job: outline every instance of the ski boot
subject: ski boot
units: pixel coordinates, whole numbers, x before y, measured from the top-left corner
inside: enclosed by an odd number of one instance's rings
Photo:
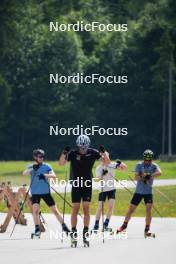
[[[67,236],[72,232],[70,230],[65,223],[64,224],[63,222],[62,227],[63,232],[65,232]]]
[[[83,241],[84,247],[89,247],[90,245],[89,240],[89,236],[88,227],[84,227],[83,232]]]
[[[144,236],[145,238],[150,237],[155,238],[155,234],[150,232],[150,227],[151,226],[147,225],[146,224],[144,232]]]
[[[35,232],[31,234],[31,239],[37,238],[40,239],[41,233],[40,227],[38,226],[36,226],[35,231]]]
[[[116,234],[118,234],[122,232],[126,231],[127,225],[126,223],[122,223],[124,224],[119,228],[116,230]]]
[[[93,229],[91,230],[91,234],[97,234],[99,229],[99,225],[94,225]]]
[[[71,242],[71,246],[72,248],[76,248],[77,246],[77,232],[76,228],[72,228],[72,231],[70,232]]]

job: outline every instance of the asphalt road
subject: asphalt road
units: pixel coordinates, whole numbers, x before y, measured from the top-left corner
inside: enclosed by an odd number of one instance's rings
[[[118,236],[110,236],[106,235],[105,242],[103,243],[101,234],[91,237],[90,246],[89,248],[84,248],[83,245],[82,238],[79,239],[77,248],[71,248],[71,243],[69,238],[65,239],[62,244],[60,234],[61,228],[54,216],[47,214],[44,215],[48,227],[46,232],[42,234],[41,239],[37,239],[31,240],[30,235],[34,228],[31,214],[27,214],[28,224],[27,226],[23,226],[17,225],[13,235],[10,239],[9,236],[14,223],[13,219],[11,222],[6,233],[0,234],[0,263],[5,264],[15,263],[22,264],[67,264],[65,263],[78,264],[87,263],[91,264],[95,263],[102,264],[117,263],[124,264],[158,264],[174,263],[176,258],[176,252],[175,248],[176,242],[176,218],[153,218],[152,231],[156,233],[156,238],[144,238],[143,233],[145,222],[145,218],[132,218],[130,225],[129,223],[128,233]],[[115,229],[122,223],[123,217],[112,217],[111,226]],[[82,220],[79,216],[78,226],[81,233],[82,228]],[[2,223],[5,216],[4,214],[0,214],[0,223]],[[66,221],[69,225],[70,220],[70,216],[66,215]],[[93,225],[94,219],[94,215],[91,218],[91,225]]]

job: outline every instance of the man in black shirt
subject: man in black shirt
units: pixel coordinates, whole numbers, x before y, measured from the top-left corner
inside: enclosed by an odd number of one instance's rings
[[[77,220],[77,216],[79,212],[81,200],[83,204],[84,221],[83,238],[84,240],[84,233],[88,231],[90,219],[90,214],[89,210],[92,194],[92,169],[95,161],[100,159],[102,154],[97,150],[92,148],[89,148],[90,144],[90,140],[88,136],[84,135],[80,135],[76,141],[77,148],[70,150],[68,146],[64,150],[61,156],[59,161],[59,165],[65,165],[66,161],[70,161],[71,165],[71,171],[72,189],[71,194],[73,206],[72,208],[71,223],[73,232],[76,232]]]

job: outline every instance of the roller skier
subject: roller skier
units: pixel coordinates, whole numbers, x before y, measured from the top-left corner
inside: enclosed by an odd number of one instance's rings
[[[153,159],[154,153],[150,150],[148,149],[144,151],[143,156],[143,161],[138,163],[137,164],[135,168],[135,179],[137,182],[136,189],[131,201],[131,203],[128,210],[123,223],[121,227],[117,229],[117,233],[121,232],[125,230],[126,230],[129,221],[132,215],[141,201],[142,200],[144,200],[145,205],[146,209],[146,217],[145,221],[146,223],[144,231],[144,236],[147,237],[155,237],[155,234],[150,232],[150,228],[152,217],[152,211],[153,199],[152,188],[153,182],[155,178],[160,176],[161,174],[161,170],[159,166],[155,163],[154,164]]]
[[[59,165],[64,165],[69,160],[71,164],[71,170],[72,188],[71,192],[72,206],[71,222],[72,228],[72,246],[75,247],[77,246],[77,237],[78,233],[77,228],[77,218],[79,211],[81,203],[82,202],[84,217],[83,240],[84,246],[89,246],[89,238],[88,240],[89,233],[90,211],[90,204],[92,196],[92,169],[95,161],[100,159],[101,155],[99,151],[90,147],[90,138],[86,135],[80,135],[76,141],[76,148],[70,150],[67,146],[60,157],[59,161]]]
[[[109,158],[109,153],[105,151],[104,147],[101,147],[100,150],[102,153],[106,153],[106,158],[105,160],[102,156],[102,160],[99,166],[97,166],[96,171],[96,176],[100,181],[101,179],[101,184],[102,186],[99,195],[99,199],[98,197],[99,202],[96,214],[96,218],[94,226],[92,232],[98,232],[99,228],[99,223],[101,215],[101,213],[103,218],[104,208],[104,204],[107,198],[108,202],[108,211],[106,217],[106,218],[103,222],[103,231],[107,231],[112,232],[112,228],[109,228],[109,223],[112,215],[115,202],[116,194],[116,188],[115,171],[118,170],[126,170],[127,167],[125,163],[124,163],[118,159],[116,162],[112,162]]]
[[[44,163],[45,153],[42,149],[36,149],[33,151],[33,155],[34,163],[28,166],[26,170],[23,173],[24,177],[26,175],[31,175],[31,181],[30,190],[32,197],[31,196],[33,211],[33,216],[35,227],[35,231],[31,234],[31,238],[38,237],[40,238],[41,231],[40,230],[40,202],[42,198],[51,210],[56,217],[59,222],[62,226],[62,230],[68,235],[70,231],[67,226],[63,221],[63,219],[60,213],[50,192],[49,178],[50,179],[56,180],[56,176],[50,165],[46,163]]]

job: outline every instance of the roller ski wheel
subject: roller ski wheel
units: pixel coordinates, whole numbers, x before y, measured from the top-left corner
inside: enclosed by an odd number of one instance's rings
[[[76,248],[77,246],[77,241],[78,243],[77,238],[77,231],[72,232],[74,231],[70,232],[71,242],[71,246],[72,248]]]
[[[71,239],[71,248],[76,248],[77,246],[77,240],[75,239]]]
[[[86,240],[83,241],[84,247],[90,247],[90,242]]]
[[[147,232],[145,232],[144,235],[145,238],[151,237],[154,238],[156,237],[155,233]]]
[[[106,232],[111,234],[112,236],[114,233],[114,232],[112,228],[103,228],[105,229],[101,231],[104,232]]]
[[[32,233],[31,235],[31,239],[36,239],[34,238],[40,239],[41,235],[41,232],[35,232],[37,233]]]

